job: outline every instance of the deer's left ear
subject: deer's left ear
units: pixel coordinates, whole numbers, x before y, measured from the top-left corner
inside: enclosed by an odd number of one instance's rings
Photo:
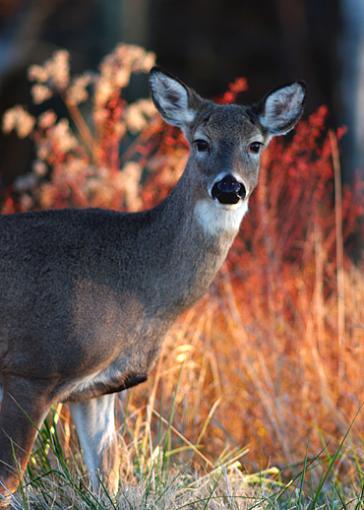
[[[306,92],[306,86],[301,82],[295,82],[291,84],[280,88],[268,94],[254,109],[255,113],[258,117],[259,121],[263,128],[267,130],[270,135],[274,136],[286,134],[293,128],[300,118],[303,112],[303,108]]]

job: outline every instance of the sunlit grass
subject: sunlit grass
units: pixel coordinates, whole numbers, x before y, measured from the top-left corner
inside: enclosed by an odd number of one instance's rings
[[[305,456],[300,464],[278,468],[272,467],[253,473],[247,473],[242,465],[247,449],[224,451],[217,459],[208,461],[196,472],[191,461],[192,457],[199,454],[199,445],[193,444],[179,433],[173,424],[173,411],[162,420],[151,413],[151,423],[145,423],[139,430],[139,437],[133,437],[122,427],[120,431],[124,436],[119,449],[124,463],[131,466],[116,496],[110,495],[104,486],[101,495],[94,495],[89,489],[79,450],[73,447],[71,455],[67,456],[62,448],[64,431],[59,420],[59,409],[54,410],[42,429],[25,478],[12,504],[15,509],[40,509],[58,508],[103,510],[108,509],[138,510],[219,509],[295,509],[299,510],[328,509],[361,509],[364,505],[364,472],[356,450],[349,446],[350,426],[336,450],[330,453],[326,444],[315,457]],[[158,437],[150,436],[151,425],[159,427]],[[288,468],[291,474],[288,478],[285,474]],[[346,470],[341,470],[346,463]]]

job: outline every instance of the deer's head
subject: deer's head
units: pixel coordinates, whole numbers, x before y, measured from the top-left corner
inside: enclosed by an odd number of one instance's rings
[[[150,84],[153,100],[163,119],[170,124],[181,128],[191,147],[188,169],[192,175],[191,183],[196,199],[206,206],[213,203],[217,210],[247,210],[247,200],[257,184],[261,154],[273,136],[286,134],[294,127],[302,114],[305,95],[305,86],[299,81],[282,87],[270,93],[257,104],[246,106],[233,104],[223,105],[201,98],[196,92],[174,77],[157,68],[153,68],[150,75]]]

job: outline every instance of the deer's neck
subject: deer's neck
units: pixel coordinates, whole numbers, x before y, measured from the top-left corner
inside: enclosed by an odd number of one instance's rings
[[[214,277],[226,258],[228,251],[238,231],[241,219],[246,211],[243,206],[237,210],[224,210],[208,198],[196,197],[194,184],[187,169],[179,182],[168,198],[156,208],[150,211],[151,221],[149,230],[150,238],[150,251],[151,271],[153,275],[155,292],[154,299],[157,299],[159,308],[175,316],[198,299],[206,292]]]

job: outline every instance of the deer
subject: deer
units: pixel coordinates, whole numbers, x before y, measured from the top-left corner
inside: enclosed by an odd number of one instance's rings
[[[155,66],[150,72],[149,81],[152,100],[164,121],[181,129],[189,145],[189,158],[181,177],[167,198],[152,209],[133,213],[99,209],[68,209],[18,213],[0,216],[0,371],[2,394],[0,417],[0,491],[3,507],[8,505],[21,480],[38,430],[54,402],[65,402],[69,404],[93,490],[99,491],[101,479],[113,494],[118,490],[120,468],[115,421],[115,400],[117,393],[146,381],[167,332],[178,316],[205,294],[226,257],[248,208],[248,202],[257,184],[261,155],[272,137],[288,133],[302,116],[306,87],[299,81],[280,87],[252,105],[219,104],[204,98],[177,78]]]

